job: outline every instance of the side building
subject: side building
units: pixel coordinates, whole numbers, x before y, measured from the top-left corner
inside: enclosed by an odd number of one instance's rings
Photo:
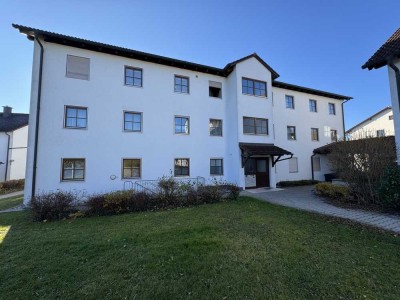
[[[371,70],[387,66],[388,73],[392,107],[395,132],[395,139],[397,150],[397,164],[400,165],[400,27],[368,60],[361,68]]]
[[[29,115],[22,113],[13,113],[12,108],[8,106],[3,106],[3,113],[0,113],[0,182],[8,181],[9,180],[24,179],[25,175],[27,151],[28,133],[28,123]]]
[[[383,109],[359,123],[346,131],[346,138],[351,140],[365,138],[379,137],[390,136],[394,136],[394,129],[393,114],[392,107],[388,106]]]
[[[312,179],[314,169],[314,178],[322,180],[326,162],[313,159],[315,166],[311,166],[312,150],[344,136],[343,115],[343,103],[351,97],[298,86],[277,81],[279,74],[257,55],[253,54],[228,64],[222,69],[169,58],[67,36],[18,25],[12,25],[34,42],[28,159],[25,202],[29,201],[32,194],[56,190],[75,190],[90,193],[124,189],[141,180],[152,180],[171,174],[177,178],[204,177],[207,182],[215,178],[236,183],[242,188],[263,187],[275,187],[278,181],[287,180]]]

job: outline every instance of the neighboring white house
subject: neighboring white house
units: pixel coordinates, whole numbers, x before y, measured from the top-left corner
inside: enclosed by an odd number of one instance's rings
[[[259,187],[275,187],[278,181],[312,179],[311,157],[313,150],[344,136],[343,104],[349,97],[276,81],[278,74],[255,53],[227,65],[221,69],[122,48],[17,25],[12,25],[34,42],[29,142],[25,196],[26,203],[32,194],[54,190],[74,190],[92,193],[122,189],[139,180],[153,180],[172,173],[176,177],[204,177],[207,181],[216,178],[236,183],[242,188]],[[314,178],[322,180],[327,168],[323,161],[314,158]]]
[[[363,69],[368,68],[369,70],[376,69],[386,66],[388,67],[389,81],[393,114],[393,118],[395,130],[395,138],[397,149],[397,162],[400,166],[400,69],[400,27],[375,53],[362,67]]]
[[[3,113],[0,113],[0,182],[17,179],[21,179],[25,178],[26,161],[27,153],[28,131],[28,123],[29,115],[20,113],[12,113],[12,108],[4,105],[3,109]]]
[[[346,137],[351,140],[355,139],[377,137],[390,136],[394,136],[394,131],[393,112],[390,106],[383,109],[354,126],[346,131]]]

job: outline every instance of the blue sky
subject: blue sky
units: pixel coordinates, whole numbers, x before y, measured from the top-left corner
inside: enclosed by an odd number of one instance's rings
[[[10,26],[15,23],[161,55],[218,67],[254,52],[258,54],[282,76],[277,80],[352,96],[353,100],[345,104],[346,128],[351,126],[390,104],[387,68],[370,71],[362,70],[361,66],[400,25],[398,14],[400,10],[400,0],[303,0],[226,1],[208,0],[194,1],[172,0],[154,1],[150,0],[112,1],[73,0],[63,1],[16,1],[0,0],[0,36],[2,40],[0,50],[0,106],[9,105],[19,112],[28,112],[29,107],[32,54],[32,44]]]

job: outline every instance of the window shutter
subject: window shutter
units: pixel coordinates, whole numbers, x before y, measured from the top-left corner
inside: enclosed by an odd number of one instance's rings
[[[222,83],[219,82],[209,81],[209,86],[212,87],[219,88],[221,89],[222,87]]]
[[[67,55],[67,61],[66,76],[70,78],[80,79],[85,80],[89,80],[90,72],[90,59],[88,58],[81,57],[69,55]]]
[[[321,171],[320,158],[321,157],[313,157],[313,168],[314,172],[318,172]]]
[[[297,173],[298,171],[298,162],[296,157],[294,157],[289,160],[289,172],[292,173]]]

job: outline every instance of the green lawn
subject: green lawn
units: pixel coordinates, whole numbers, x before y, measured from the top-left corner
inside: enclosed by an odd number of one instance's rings
[[[23,195],[18,195],[20,196],[9,197],[4,199],[0,199],[0,210],[3,210],[17,206],[21,204],[22,204],[23,200]]]
[[[166,211],[130,214],[110,217],[101,217],[42,223],[32,223],[29,212],[0,213],[0,299],[9,299],[234,299],[400,299],[400,238],[393,235],[287,208],[276,206],[249,198],[240,198],[237,202],[223,203]]]

